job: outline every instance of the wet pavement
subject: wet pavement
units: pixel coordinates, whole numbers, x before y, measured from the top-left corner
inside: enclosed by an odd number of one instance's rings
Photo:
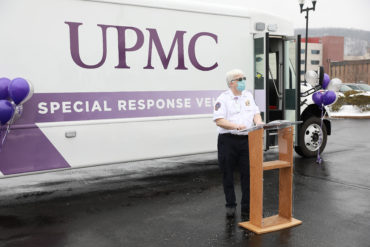
[[[111,188],[103,186],[101,190],[86,191],[42,201],[36,199],[21,204],[5,203],[0,207],[0,246],[228,246],[370,246],[370,120],[333,120],[333,135],[329,137],[326,150],[323,155],[324,163],[318,166],[313,159],[305,159],[295,156],[294,185],[294,217],[304,222],[301,226],[262,235],[257,235],[236,225],[241,220],[239,210],[235,219],[229,219],[225,217],[223,193],[221,183],[221,175],[214,161],[190,165],[186,167],[178,167],[170,173],[158,173],[154,176],[136,177],[123,180],[113,180]],[[269,171],[264,174],[264,216],[275,215],[278,210],[278,172]],[[264,159],[273,159],[277,156],[276,152],[268,151]],[[237,197],[240,201],[240,186],[236,185]]]

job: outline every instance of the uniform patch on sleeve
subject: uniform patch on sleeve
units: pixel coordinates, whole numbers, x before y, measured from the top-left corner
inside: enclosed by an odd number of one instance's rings
[[[221,103],[219,102],[218,101],[215,105],[215,111],[219,111],[217,110],[221,107]]]

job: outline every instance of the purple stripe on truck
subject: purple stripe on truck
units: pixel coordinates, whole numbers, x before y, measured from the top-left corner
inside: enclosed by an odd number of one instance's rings
[[[124,118],[135,118],[165,116],[206,114],[212,114],[213,110],[214,102],[222,91],[211,90],[213,91],[157,91],[135,92],[110,92],[88,93],[42,93],[34,94],[30,101],[25,104],[22,117],[17,121],[17,125],[47,122],[73,121]]]
[[[66,161],[53,145],[36,125],[26,129],[22,128],[11,130],[8,135],[0,153],[0,171],[5,175],[29,172],[48,170],[60,168],[66,168],[70,167]]]
[[[202,114],[212,114],[215,101],[222,91],[212,91],[157,91],[135,92],[109,92],[87,93],[37,93],[27,102],[23,106],[23,112],[20,118],[13,124],[0,153],[0,170],[4,175],[40,171],[71,167],[54,146],[34,123],[90,120],[124,118],[139,118],[163,116],[189,115]]]

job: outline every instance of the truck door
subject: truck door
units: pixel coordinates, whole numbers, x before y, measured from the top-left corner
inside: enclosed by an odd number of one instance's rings
[[[292,37],[284,37],[284,61],[283,65],[284,69],[284,119],[291,121],[298,121],[300,118],[300,79],[301,73],[300,66],[300,49],[301,51],[300,34],[296,38]],[[295,142],[298,143],[298,130],[297,126],[294,126],[295,130]]]
[[[283,37],[270,35],[268,42],[268,64],[267,68],[268,76],[266,82],[266,118],[267,122],[285,119],[285,108],[286,104],[284,96],[284,85],[283,81],[284,75],[284,52]],[[278,138],[277,137],[277,130],[269,130],[266,132],[267,140],[267,149],[272,146],[276,146]]]
[[[278,36],[269,35],[269,33],[261,33],[254,36],[255,72],[254,96],[261,113],[263,120],[267,123],[271,121],[284,119],[296,122],[299,118],[299,79],[297,75],[297,67],[300,57],[300,53],[297,46],[301,46],[294,39]],[[265,134],[264,144],[267,151],[269,147],[277,145],[277,130],[268,130]]]
[[[263,121],[267,123],[271,121],[284,119],[284,109],[283,86],[283,41],[281,36],[272,36],[268,33],[259,33],[254,36],[255,69],[255,76],[254,95],[256,103],[260,110]],[[265,150],[269,150],[269,147],[277,145],[277,130],[267,130],[264,136],[264,144]]]
[[[254,98],[256,103],[260,110],[262,119],[264,122],[268,122],[268,119],[266,119],[266,107],[268,99],[267,97],[266,82],[268,79],[267,69],[268,63],[268,51],[267,53],[268,47],[269,33],[262,32],[264,33],[259,33],[254,35]],[[266,134],[264,138],[264,144],[266,150],[268,147]]]

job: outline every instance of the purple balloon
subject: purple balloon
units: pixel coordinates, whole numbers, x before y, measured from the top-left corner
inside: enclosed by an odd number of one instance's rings
[[[312,99],[316,105],[320,106],[320,108],[322,104],[323,94],[319,91],[315,92],[312,96]]]
[[[9,96],[8,89],[9,85],[11,82],[11,80],[7,78],[0,78],[0,100],[3,99],[7,99]]]
[[[322,101],[325,106],[333,104],[336,100],[337,96],[335,92],[330,90],[328,90],[322,97]]]
[[[25,79],[21,78],[16,78],[12,80],[8,88],[10,97],[11,97],[15,104],[18,105],[27,97],[30,92],[30,86],[28,82]]]
[[[328,74],[324,73],[322,85],[322,88],[325,89],[327,88],[330,82],[330,78]]]
[[[8,101],[6,100],[0,100],[0,124],[3,125],[4,125],[12,118],[14,111],[13,105]]]

